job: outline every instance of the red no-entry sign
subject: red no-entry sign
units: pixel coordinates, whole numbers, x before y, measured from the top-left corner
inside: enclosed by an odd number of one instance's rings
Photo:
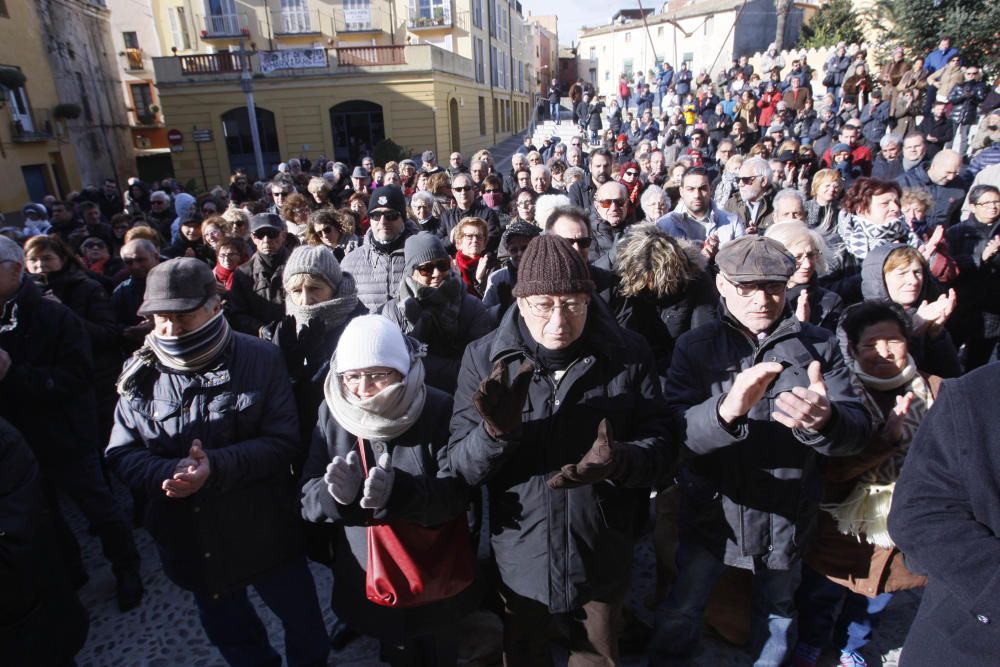
[[[181,131],[176,129],[172,129],[168,131],[167,136],[168,142],[172,145],[179,145],[183,143],[183,135]]]

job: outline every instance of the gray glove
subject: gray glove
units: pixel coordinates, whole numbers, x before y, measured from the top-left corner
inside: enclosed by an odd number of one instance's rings
[[[329,492],[336,502],[342,505],[349,505],[356,499],[364,481],[359,458],[357,452],[352,450],[346,457],[335,456],[328,466],[324,478]]]
[[[379,459],[378,466],[371,468],[364,482],[364,491],[360,503],[361,507],[367,509],[384,509],[388,503],[392,490],[394,479],[394,472],[390,465],[389,453],[383,453]]]

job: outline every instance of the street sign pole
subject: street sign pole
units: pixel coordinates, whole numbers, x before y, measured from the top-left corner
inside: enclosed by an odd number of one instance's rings
[[[202,179],[206,191],[208,191],[208,182],[204,164],[201,146],[201,142],[196,139],[195,143]],[[193,134],[197,134],[198,130],[197,126],[192,126]]]

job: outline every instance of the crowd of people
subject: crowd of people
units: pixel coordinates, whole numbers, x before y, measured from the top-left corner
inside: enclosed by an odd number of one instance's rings
[[[836,48],[817,88],[807,64],[769,50],[759,74],[742,57],[714,77],[668,64],[631,88],[628,76],[609,105],[578,83],[570,93],[580,132],[567,142],[526,138],[507,166],[484,150],[439,164],[434,152],[381,165],[292,158],[264,181],[237,170],[228,184],[194,196],[173,181],[114,183],[23,205],[23,224],[0,228],[0,572],[5,586],[0,619],[5,664],[69,665],[86,638],[87,614],[75,593],[89,578],[59,498],[77,505],[113,569],[122,613],[141,607],[145,595],[132,528],[148,529],[170,582],[192,593],[206,635],[230,665],[282,664],[246,592],[251,585],[283,624],[288,665],[326,665],[330,650],[361,634],[379,639],[382,659],[393,665],[456,665],[463,619],[483,608],[500,617],[504,665],[548,665],[554,636],[568,648],[570,665],[619,665],[622,637],[638,637],[652,664],[692,654],[707,623],[733,642],[746,642],[755,665],[810,667],[832,650],[842,666],[861,666],[879,618],[896,591],[926,589],[904,651],[905,664],[993,665],[996,658],[997,467],[986,397],[997,379],[1000,336],[1000,91],[944,39],[927,57],[898,49],[873,77],[863,49]],[[649,531],[656,551],[655,625],[644,629],[625,603],[634,546]],[[319,600],[308,559],[333,570],[333,599]],[[132,492],[131,515],[110,490],[113,475]],[[561,89],[553,82],[550,110],[559,121]],[[476,561],[481,536],[489,541],[488,559]],[[325,603],[339,621],[324,627]]]

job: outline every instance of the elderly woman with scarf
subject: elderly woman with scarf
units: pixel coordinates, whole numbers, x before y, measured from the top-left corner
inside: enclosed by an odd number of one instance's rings
[[[319,407],[323,399],[323,385],[328,371],[329,361],[345,326],[354,318],[367,313],[367,309],[359,302],[354,279],[350,274],[343,273],[333,251],[323,245],[313,246],[304,245],[293,250],[283,269],[282,277],[285,294],[285,318],[261,327],[261,337],[276,344],[282,351],[289,373],[296,399],[302,442],[309,443],[316,423]]]
[[[403,333],[427,345],[427,354],[424,361],[428,385],[450,393],[454,393],[462,356],[468,343],[481,337],[493,329],[495,317],[480,300],[466,291],[461,278],[452,267],[450,258],[441,240],[433,234],[421,233],[407,238],[404,248],[404,273],[396,298],[389,300],[383,307],[382,314],[397,325]]]
[[[907,570],[902,555],[888,533],[887,521],[895,483],[903,466],[911,440],[934,401],[942,378],[919,372],[906,343],[911,336],[909,319],[899,306],[885,302],[864,302],[847,309],[841,325],[847,344],[853,384],[875,423],[874,435],[860,455],[826,459],[824,469],[824,499],[817,534],[805,559],[802,582],[797,595],[799,614],[799,643],[796,649],[796,665],[816,665],[824,649],[831,643],[840,653],[840,665],[862,666],[867,664],[861,654],[894,592],[925,585],[926,579]]]
[[[393,665],[419,665],[449,667],[456,665],[456,623],[478,605],[478,587],[468,577],[430,601],[418,600],[415,607],[392,607],[374,603],[366,592],[366,577],[370,566],[367,534],[376,527],[446,537],[447,545],[435,556],[440,562],[457,556],[465,563],[473,558],[465,521],[468,487],[450,471],[446,453],[453,399],[445,393],[425,384],[422,348],[384,317],[373,315],[353,319],[342,334],[325,383],[325,396],[304,475],[302,494],[303,517],[313,522],[341,524],[347,539],[339,541],[334,563],[333,609],[339,618],[358,630],[381,641],[381,658]],[[459,572],[449,565],[444,575],[459,581]],[[428,580],[432,572],[419,573]]]
[[[909,341],[909,352],[916,360],[920,370],[947,378],[959,376],[962,371],[956,347],[945,327],[958,304],[954,288],[945,292],[930,273],[926,258],[914,248],[900,244],[878,247],[866,257],[862,267],[862,293],[865,301],[886,300],[901,306],[912,320],[912,335]]]

